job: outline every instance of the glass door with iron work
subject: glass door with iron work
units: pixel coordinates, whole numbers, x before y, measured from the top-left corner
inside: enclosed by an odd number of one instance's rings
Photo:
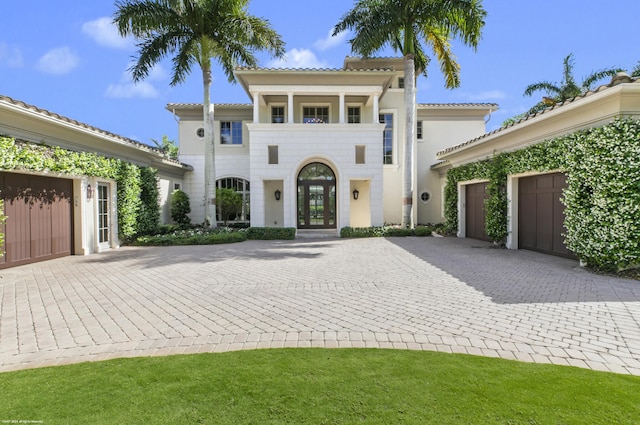
[[[297,200],[297,216],[298,228],[303,229],[332,229],[336,228],[336,182],[334,173],[329,167],[321,163],[313,163],[304,167],[301,171],[298,177]]]

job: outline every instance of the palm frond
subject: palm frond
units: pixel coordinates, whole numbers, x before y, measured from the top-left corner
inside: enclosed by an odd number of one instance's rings
[[[524,92],[524,96],[530,96],[534,93],[538,91],[543,91],[548,94],[559,95],[563,90],[555,84],[547,81],[541,81],[543,82],[534,83],[527,86]]]
[[[625,69],[617,68],[609,68],[593,72],[583,79],[582,84],[582,90],[585,91],[591,90],[596,82],[605,78],[608,77],[610,78],[615,76],[619,72],[623,72]]]
[[[448,88],[452,88],[459,87],[460,83],[460,66],[457,61],[455,56],[451,50],[451,46],[447,31],[441,28],[432,28],[427,35],[427,41],[432,46],[440,67],[441,71],[445,78],[445,86]]]

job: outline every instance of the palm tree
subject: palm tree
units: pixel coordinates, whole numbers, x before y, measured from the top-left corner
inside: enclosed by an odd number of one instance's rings
[[[448,89],[458,87],[460,83],[460,67],[451,49],[451,39],[457,39],[470,46],[477,47],[486,14],[480,0],[357,0],[353,9],[346,13],[332,31],[334,36],[346,30],[352,30],[354,35],[350,42],[352,51],[365,58],[386,47],[390,47],[404,56],[405,89],[404,100],[407,120],[405,130],[406,134],[403,163],[403,182],[402,227],[411,226],[412,208],[412,185],[413,147],[415,132],[415,91],[416,71],[427,77],[427,66],[430,60],[422,44],[431,48],[445,77],[445,84]]]
[[[216,226],[216,198],[215,147],[213,129],[214,107],[210,100],[210,91],[212,79],[211,60],[217,60],[230,82],[235,82],[234,69],[239,64],[251,67],[257,66],[256,51],[265,50],[277,57],[284,56],[284,43],[279,35],[270,26],[268,21],[248,14],[247,7],[250,0],[117,0],[116,4],[117,10],[114,16],[114,22],[122,36],[134,36],[139,42],[137,46],[139,50],[136,62],[130,69],[134,81],[140,81],[147,77],[154,66],[167,56],[174,53],[171,86],[184,82],[194,65],[199,65],[202,72],[204,94],[203,115],[205,126],[205,221],[210,226]]]
[[[640,77],[640,61],[638,61],[638,62],[631,72],[631,77]]]
[[[592,89],[594,84],[598,81],[606,77],[611,77],[624,70],[617,68],[609,68],[593,72],[584,78],[580,86],[576,82],[573,72],[574,66],[573,54],[570,54],[563,59],[563,77],[560,83],[552,83],[547,81],[543,81],[527,86],[524,93],[525,96],[529,96],[538,91],[544,91],[548,96],[543,97],[542,101],[532,107],[528,114],[536,113],[548,107],[575,97]]]

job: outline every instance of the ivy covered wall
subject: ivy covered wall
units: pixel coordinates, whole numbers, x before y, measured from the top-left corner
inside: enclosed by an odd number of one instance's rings
[[[566,246],[591,267],[607,270],[618,270],[640,264],[640,120],[619,118],[605,126],[577,132],[556,139],[550,140],[510,153],[500,153],[491,158],[457,167],[448,171],[445,192],[445,226],[448,231],[456,232],[458,224],[458,182],[476,179],[488,179],[489,199],[485,202],[486,218],[486,232],[494,241],[501,242],[508,236],[507,215],[508,203],[506,191],[507,176],[531,171],[544,172],[559,170],[567,175],[568,188],[564,192],[562,201],[565,206]]]
[[[71,176],[84,176],[97,177],[115,180],[118,188],[117,195],[119,230],[119,235],[122,239],[127,240],[149,229],[153,224],[157,225],[159,220],[157,173],[155,169],[135,165],[118,159],[108,158],[88,152],[74,152],[60,148],[15,141],[15,139],[0,136],[0,170],[19,170],[39,172],[52,172],[64,174]]]

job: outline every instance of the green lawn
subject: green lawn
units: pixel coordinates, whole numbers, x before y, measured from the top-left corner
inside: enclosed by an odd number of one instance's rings
[[[479,357],[428,352],[354,349],[342,350],[310,349],[283,349],[119,360],[13,372],[0,374],[0,424],[15,421],[40,421],[47,424],[409,424],[640,424],[640,378],[565,367],[514,362]]]

